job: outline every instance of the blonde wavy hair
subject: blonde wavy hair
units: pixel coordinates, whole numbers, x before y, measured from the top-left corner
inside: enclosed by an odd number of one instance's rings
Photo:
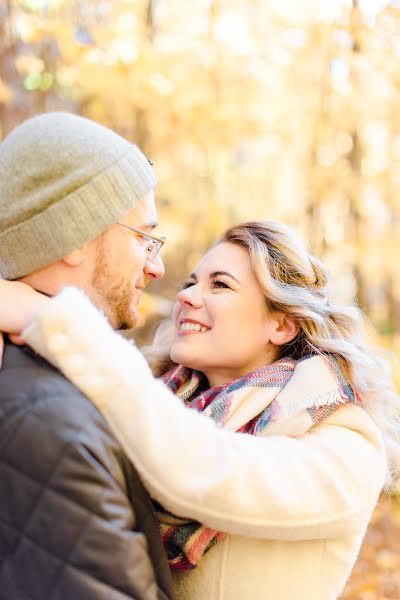
[[[282,347],[279,358],[290,357],[297,359],[310,354],[332,354],[336,356],[349,383],[362,398],[364,407],[380,428],[385,443],[388,461],[387,489],[400,478],[400,411],[399,398],[395,390],[389,364],[373,346],[367,334],[366,319],[356,306],[342,307],[334,306],[329,302],[327,285],[328,273],[323,263],[310,254],[294,232],[283,224],[271,221],[256,221],[233,226],[223,233],[216,243],[231,243],[244,248],[248,253],[253,272],[264,294],[267,307],[272,311],[282,312],[295,321],[300,331],[293,341]],[[151,345],[143,350],[155,374],[160,375],[173,365],[169,357],[169,352],[172,342],[172,322],[169,318],[159,326]]]

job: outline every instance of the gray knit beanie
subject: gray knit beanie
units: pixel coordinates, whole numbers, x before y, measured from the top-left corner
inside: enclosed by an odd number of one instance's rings
[[[156,177],[149,162],[139,149],[110,130],[90,120],[71,114],[54,112],[43,114],[28,120],[17,127],[0,145],[0,275],[7,279],[17,279],[60,259],[102,233],[136,205],[139,200],[156,185]]]

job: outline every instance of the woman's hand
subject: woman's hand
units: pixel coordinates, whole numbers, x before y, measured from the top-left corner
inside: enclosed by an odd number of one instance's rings
[[[17,343],[21,341],[20,334],[31,321],[43,305],[49,301],[48,297],[36,291],[32,288],[24,283],[7,281],[0,278],[0,332],[9,333],[12,340]],[[0,366],[2,358],[4,346],[3,335],[0,333]]]

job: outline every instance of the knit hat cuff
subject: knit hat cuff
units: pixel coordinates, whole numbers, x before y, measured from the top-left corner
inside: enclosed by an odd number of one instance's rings
[[[148,161],[136,146],[130,146],[129,151],[110,167],[83,186],[50,206],[45,212],[35,215],[30,219],[0,233],[0,275],[6,279],[16,279],[31,273],[60,259],[102,233],[111,226],[136,205],[141,198],[156,186],[156,176]]]

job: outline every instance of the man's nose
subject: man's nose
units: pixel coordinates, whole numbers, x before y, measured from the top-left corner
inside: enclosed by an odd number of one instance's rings
[[[144,268],[144,272],[146,276],[150,279],[159,279],[163,277],[165,273],[165,269],[163,261],[159,254],[155,259],[151,260],[147,260]]]

